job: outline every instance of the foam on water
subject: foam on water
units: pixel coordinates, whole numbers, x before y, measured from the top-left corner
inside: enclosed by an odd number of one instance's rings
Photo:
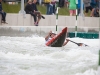
[[[63,47],[56,47],[58,48],[53,47],[49,47],[45,46],[45,42],[44,37],[35,36],[29,37],[11,37],[1,36],[0,39],[0,75],[97,75],[98,59],[99,42],[98,40],[100,39],[91,39],[73,38],[68,38],[76,42],[80,42],[89,45],[88,47],[78,47],[77,45],[70,42],[65,46]]]

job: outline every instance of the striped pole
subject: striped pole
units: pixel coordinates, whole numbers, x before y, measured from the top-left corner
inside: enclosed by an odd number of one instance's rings
[[[100,48],[99,50],[99,62],[98,71],[98,75],[100,75]],[[100,40],[100,39],[99,38],[99,40]]]
[[[100,75],[100,26],[99,28],[99,61],[98,65],[99,63],[98,68],[98,75]],[[100,23],[100,22],[99,21],[99,23]]]
[[[58,21],[58,2],[56,2],[56,31],[57,33],[57,29]]]
[[[98,75],[100,75],[100,21],[99,22],[99,60],[98,71]],[[99,16],[100,14],[100,9],[99,10]],[[100,5],[98,6],[100,7]],[[99,19],[100,20],[100,16]],[[100,4],[100,1],[99,2]]]
[[[78,0],[76,0],[76,18],[75,29],[75,37],[77,37],[77,23],[78,25],[77,18],[77,13],[78,15],[77,10]]]

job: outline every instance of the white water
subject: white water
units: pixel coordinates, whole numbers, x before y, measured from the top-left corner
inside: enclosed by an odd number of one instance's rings
[[[97,75],[98,61],[98,57],[99,43],[99,39],[91,39],[73,38],[68,38],[76,42],[80,42],[89,45],[89,47],[78,47],[77,45],[70,42],[65,46],[63,47],[53,48],[55,47],[46,47],[44,43],[45,43],[45,41],[43,37],[36,36],[28,37],[13,37],[1,36],[0,39],[0,75]]]

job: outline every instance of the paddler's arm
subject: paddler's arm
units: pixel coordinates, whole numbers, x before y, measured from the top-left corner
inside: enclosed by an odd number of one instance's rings
[[[51,30],[45,38],[46,42],[48,40],[52,32]]]
[[[69,41],[69,39],[66,39],[66,43],[65,41],[63,44],[64,47]]]

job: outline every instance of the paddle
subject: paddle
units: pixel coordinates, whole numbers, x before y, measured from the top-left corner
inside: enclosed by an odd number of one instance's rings
[[[69,40],[69,41],[78,45],[79,46],[89,46],[83,43],[77,43],[73,41]]]

